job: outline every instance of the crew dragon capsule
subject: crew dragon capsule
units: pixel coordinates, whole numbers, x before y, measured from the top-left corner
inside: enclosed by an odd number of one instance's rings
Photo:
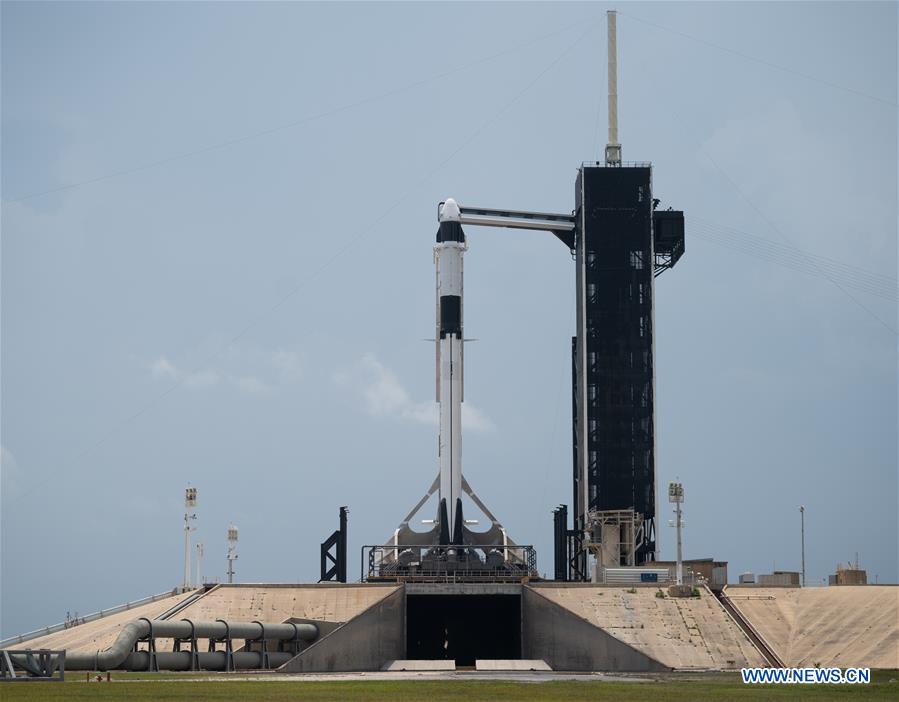
[[[468,247],[461,223],[461,212],[455,200],[447,199],[439,211],[439,224],[434,251],[437,293],[436,334],[436,398],[439,405],[439,514],[440,544],[461,544],[463,539],[461,449],[461,407],[463,399],[463,256]]]

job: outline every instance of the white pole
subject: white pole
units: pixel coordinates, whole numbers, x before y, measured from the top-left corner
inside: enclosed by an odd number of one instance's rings
[[[802,578],[802,587],[805,587],[806,578],[805,559],[804,530],[804,506],[800,504],[801,526],[801,556]]]
[[[683,583],[682,541],[682,518],[681,503],[679,500],[676,504],[676,520],[677,542],[677,562],[676,569],[677,585],[682,585]]]
[[[191,515],[190,510],[196,505],[197,497],[197,489],[189,486],[185,492],[185,510],[184,519],[185,541],[184,566],[184,577],[182,586],[185,591],[191,589],[191,560],[190,533],[192,529],[190,526],[190,520],[197,518],[195,513]]]
[[[196,572],[196,583],[198,588],[202,583],[202,563],[204,552],[204,544],[200,542],[196,544],[197,557]]]
[[[608,94],[608,143],[606,147],[606,165],[621,165],[621,148],[618,135],[617,76],[617,12],[611,9],[607,14],[608,29],[607,34],[608,56],[607,66]]]
[[[675,512],[676,516],[675,525],[677,534],[676,538],[677,542],[676,565],[676,581],[677,585],[683,585],[682,535],[682,529],[683,525],[681,505],[684,498],[683,484],[679,482],[673,482],[669,484],[669,502],[676,504]]]
[[[234,562],[238,557],[236,553],[236,544],[238,540],[238,530],[236,526],[232,524],[228,528],[228,548],[227,552],[228,570],[227,569],[228,584],[233,583],[233,579],[235,574],[234,569]]]
[[[189,514],[185,511],[184,520],[185,524],[184,529],[184,535],[185,539],[184,548],[184,570],[183,589],[187,590],[191,589],[190,567],[191,563],[190,544],[190,537]]]

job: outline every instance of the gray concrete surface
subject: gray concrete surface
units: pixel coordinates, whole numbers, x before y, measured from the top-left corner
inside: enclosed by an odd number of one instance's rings
[[[541,583],[525,588],[539,593],[566,610],[668,668],[680,670],[731,670],[743,667],[765,665],[764,658],[752,642],[728,614],[714,595],[704,588],[699,588],[697,597],[670,598],[658,586],[609,586],[588,584],[568,585]],[[599,670],[623,670],[600,665]]]
[[[327,635],[317,641],[279,669],[280,672],[331,672],[354,671],[378,671],[390,661],[405,658],[405,595],[400,587]]]
[[[667,666],[621,641],[569,610],[545,597],[541,590],[525,587],[523,591],[522,644],[522,657],[529,659],[543,659],[553,670],[576,671],[623,671],[634,672],[667,671]]]
[[[899,668],[899,585],[862,585],[800,588],[727,586],[725,593],[733,604],[788,666],[829,666],[846,667]]]

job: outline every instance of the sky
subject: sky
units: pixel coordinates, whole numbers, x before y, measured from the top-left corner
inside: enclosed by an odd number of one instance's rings
[[[227,524],[239,526],[237,580],[245,582],[317,581],[320,543],[337,527],[338,506],[349,506],[349,577],[359,578],[361,545],[384,542],[436,476],[433,249],[437,203],[452,196],[464,204],[570,213],[577,166],[600,157],[606,140],[605,4],[50,3],[2,2],[2,25],[2,312],[0,633],[7,636],[174,588],[183,580],[183,491],[190,482],[199,492],[194,540],[206,544],[202,576],[224,580]],[[816,585],[857,554],[871,581],[897,582],[897,7],[895,3],[670,3],[618,4],[620,136],[624,160],[653,161],[654,197],[686,214],[686,254],[655,282],[657,481],[684,483],[685,556],[728,560],[730,575],[800,569],[800,505],[804,505],[807,580]],[[462,466],[467,479],[517,542],[536,546],[540,572],[552,572],[552,509],[571,497],[570,338],[574,330],[574,261],[550,234],[470,227],[465,269],[466,384]],[[675,556],[667,502],[661,501],[660,558]]]

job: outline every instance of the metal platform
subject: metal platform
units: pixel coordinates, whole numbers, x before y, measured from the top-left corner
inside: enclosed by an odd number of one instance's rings
[[[393,544],[389,545],[364,545],[361,550],[361,572],[365,574],[362,581],[369,582],[524,582],[539,579],[536,562],[536,551],[532,545],[481,545],[475,544],[426,546],[411,544]]]

